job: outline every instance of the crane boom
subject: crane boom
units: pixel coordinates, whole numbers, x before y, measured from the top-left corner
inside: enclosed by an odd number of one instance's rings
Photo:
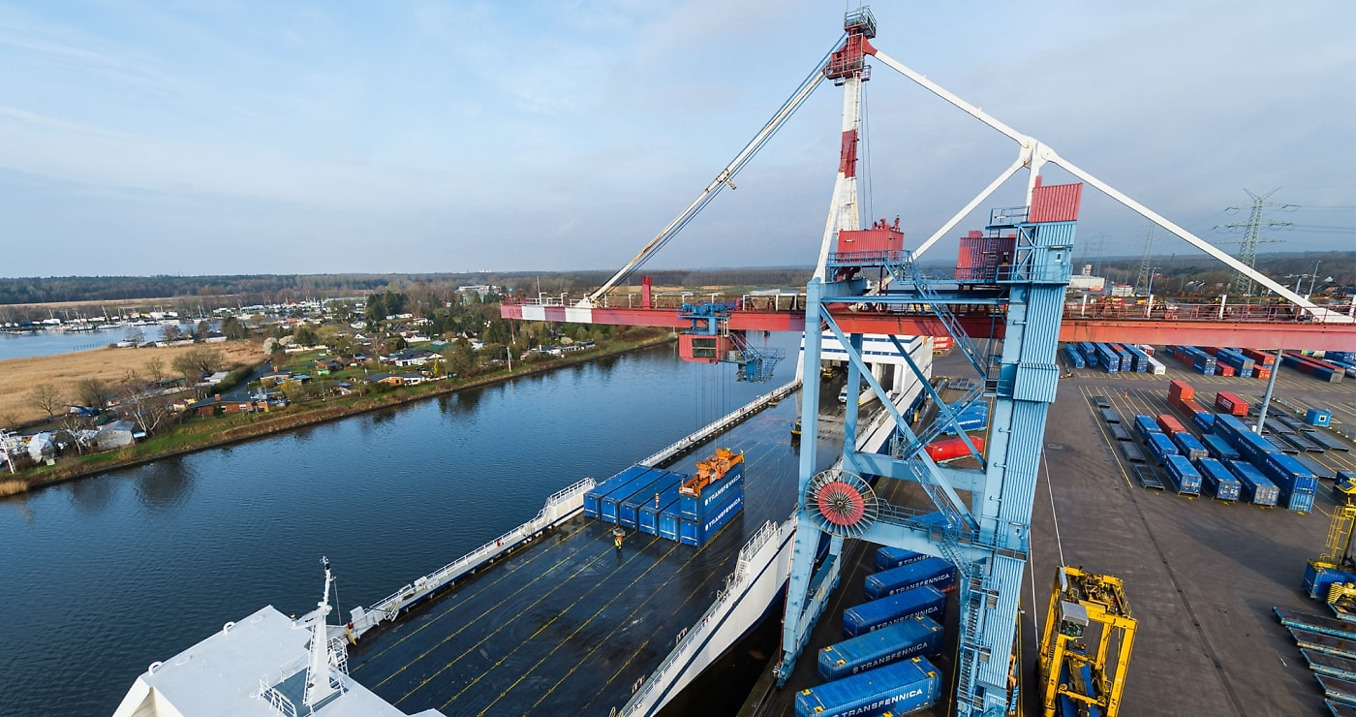
[[[625,265],[614,274],[604,285],[577,303],[579,308],[593,308],[619,282],[656,252],[717,194],[726,186],[734,189],[733,178],[762,147],[785,123],[808,98],[823,77],[823,59],[802,83],[795,93],[786,101],[743,149],[725,166],[696,198],[672,220]]]
[[[1073,163],[1061,157],[1050,147],[1027,135],[1022,134],[882,52],[875,51],[876,59],[928,90],[1018,143],[1021,147],[1019,160],[1025,163],[1032,172],[1033,179],[1042,164],[1049,162],[1057,165],[1163,228],[1303,309],[1319,321],[1331,323],[1351,323],[1353,319],[1337,312],[1317,306],[1307,299],[1290,290],[1136,201]],[[912,253],[915,260],[934,241],[935,237]],[[1030,202],[1030,184],[1027,195]]]

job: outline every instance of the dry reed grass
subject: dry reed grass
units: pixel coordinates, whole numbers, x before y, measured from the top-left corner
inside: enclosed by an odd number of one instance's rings
[[[89,378],[98,378],[116,387],[131,370],[145,377],[147,373],[145,366],[150,358],[160,358],[167,374],[173,375],[172,362],[181,354],[203,345],[175,347],[126,349],[107,348],[49,356],[5,360],[0,362],[0,427],[42,418],[46,415],[30,404],[29,394],[36,385],[51,384],[74,402],[79,381]],[[227,366],[244,363],[258,363],[266,358],[260,342],[236,342],[207,345],[221,351],[225,357]]]

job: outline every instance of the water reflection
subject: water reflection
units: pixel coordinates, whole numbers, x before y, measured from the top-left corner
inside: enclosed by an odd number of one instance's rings
[[[144,507],[154,510],[165,510],[176,507],[191,495],[196,472],[181,456],[157,461],[138,470],[135,484],[137,498]]]
[[[92,515],[102,512],[112,500],[117,490],[118,481],[110,476],[97,476],[93,478],[74,481],[68,484],[72,504],[81,514]]]

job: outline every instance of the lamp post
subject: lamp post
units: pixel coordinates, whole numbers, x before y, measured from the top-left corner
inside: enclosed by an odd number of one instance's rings
[[[1147,295],[1152,296],[1153,292],[1153,281],[1160,267],[1155,266],[1150,269],[1147,290]]]

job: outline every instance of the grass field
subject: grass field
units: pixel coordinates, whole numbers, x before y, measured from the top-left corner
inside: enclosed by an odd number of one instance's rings
[[[30,404],[29,394],[36,385],[51,384],[74,402],[79,381],[96,377],[112,386],[118,385],[130,370],[146,376],[146,362],[154,357],[162,360],[166,373],[173,374],[172,364],[175,358],[184,352],[203,347],[199,346],[127,349],[107,348],[49,356],[14,359],[0,361],[0,427],[12,427],[19,423],[46,417],[44,412]],[[241,363],[258,363],[266,357],[259,342],[228,342],[209,346],[221,351],[226,358],[227,367]]]

